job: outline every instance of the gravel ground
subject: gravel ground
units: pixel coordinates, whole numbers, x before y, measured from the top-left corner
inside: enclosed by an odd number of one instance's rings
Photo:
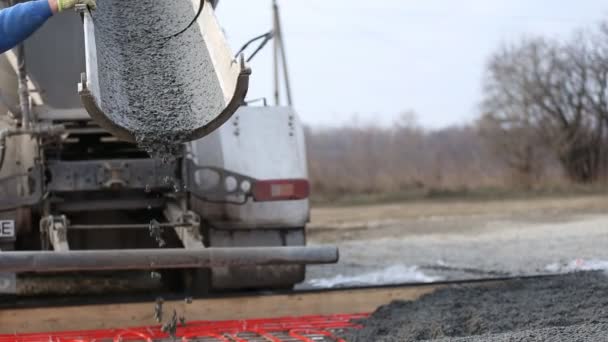
[[[347,341],[421,341],[425,340],[458,341],[608,341],[608,278],[604,272],[577,272],[577,273],[546,279],[531,279],[515,280],[491,286],[451,287],[443,289],[414,301],[397,301],[378,309],[370,318],[363,322],[364,328],[347,336]]]
[[[589,196],[557,199],[518,200],[506,201],[412,203],[379,206],[319,209],[313,212],[312,224],[308,234],[309,241],[314,244],[335,244],[340,248],[341,260],[337,265],[314,266],[308,267],[307,282],[300,287],[335,287],[358,284],[421,282],[546,273],[559,273],[576,270],[608,269],[608,213],[608,198],[601,196]]]

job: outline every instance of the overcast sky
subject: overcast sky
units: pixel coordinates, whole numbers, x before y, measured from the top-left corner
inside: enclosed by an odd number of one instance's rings
[[[413,109],[424,127],[437,128],[469,121],[476,117],[483,70],[486,59],[501,42],[512,41],[524,34],[542,34],[567,37],[574,29],[589,27],[603,18],[608,18],[608,3],[604,0],[459,0],[279,0],[282,16],[296,109],[304,121],[315,126],[337,125],[351,120],[356,113],[360,121],[388,124],[402,111]],[[270,29],[271,21],[270,0],[222,0],[217,12],[233,49],[237,49],[247,40]],[[266,97],[272,99],[272,63],[271,50],[270,46],[252,61],[253,72],[249,98]]]

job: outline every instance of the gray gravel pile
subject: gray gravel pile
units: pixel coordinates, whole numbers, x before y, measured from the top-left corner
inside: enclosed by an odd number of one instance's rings
[[[494,286],[450,287],[425,296],[415,301],[397,301],[380,308],[368,319],[363,322],[364,328],[350,333],[347,337],[347,341],[421,341],[426,340],[461,341],[608,341],[608,278],[604,272],[583,272],[551,278],[530,280],[530,279],[513,280]]]
[[[128,1],[120,0],[101,0],[94,14],[96,34],[102,110],[116,122],[134,132],[139,145],[153,155],[159,157],[169,157],[179,152],[180,146],[194,129],[206,125],[224,108],[224,98],[198,25],[194,25],[184,33],[172,39],[165,39],[183,29],[194,17],[195,11],[190,0],[173,0],[169,1],[147,0]]]

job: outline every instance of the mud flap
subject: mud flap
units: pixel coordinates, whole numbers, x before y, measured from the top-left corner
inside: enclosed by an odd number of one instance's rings
[[[16,294],[16,274],[14,273],[0,273],[0,295],[7,295]]]
[[[16,273],[0,272],[0,295],[11,295],[16,294]],[[9,222],[7,221],[0,221],[0,229],[2,229],[2,222]],[[0,249],[0,253],[2,253],[2,249]]]

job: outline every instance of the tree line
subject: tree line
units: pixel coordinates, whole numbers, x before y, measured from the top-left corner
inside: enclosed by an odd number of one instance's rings
[[[592,183],[605,178],[608,172],[608,20],[588,30],[577,32],[567,39],[560,40],[544,37],[527,37],[513,43],[501,45],[489,58],[485,70],[479,118],[473,123],[431,131],[423,129],[417,124],[413,112],[404,113],[389,127],[355,124],[339,127],[320,129],[307,129],[309,164],[313,185],[319,192],[376,192],[399,191],[406,189],[499,186],[510,187],[514,185],[529,187],[549,182]]]
[[[378,126],[371,124],[353,124],[340,127],[307,129],[307,150],[309,157],[309,172],[315,194],[329,194],[406,192],[427,191],[447,189],[505,186],[512,184],[513,179],[502,161],[486,144],[485,140],[474,125],[453,126],[438,130],[424,130],[412,120],[412,114],[407,114],[408,120],[399,120],[389,127]]]

